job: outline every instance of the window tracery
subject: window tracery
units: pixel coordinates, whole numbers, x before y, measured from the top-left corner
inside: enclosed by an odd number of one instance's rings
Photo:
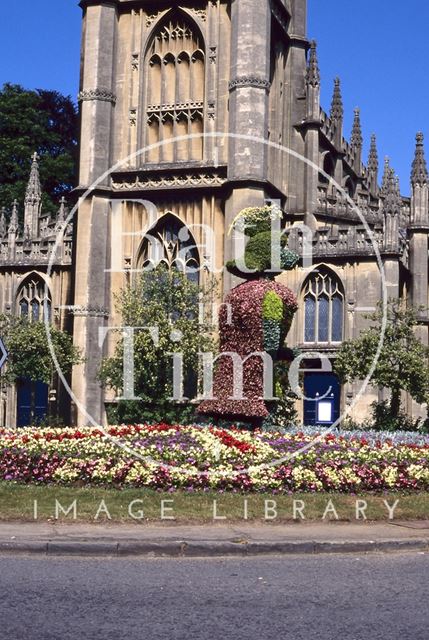
[[[49,323],[51,321],[52,309],[52,303],[50,294],[47,290],[45,282],[40,279],[33,278],[25,282],[20,288],[17,297],[18,314],[30,322],[44,321],[47,315]]]
[[[342,342],[344,330],[344,297],[339,280],[330,272],[321,270],[312,274],[305,284],[304,291],[304,343],[337,343]]]
[[[204,110],[205,90],[205,60],[204,45],[197,26],[184,14],[177,12],[161,25],[154,35],[147,54],[148,77],[146,94],[147,142],[148,146],[165,142],[173,138],[183,137],[174,144],[163,144],[148,151],[147,160],[151,162],[201,161],[203,157]],[[198,137],[188,139],[193,134]]]
[[[164,265],[169,271],[176,270],[186,274],[189,280],[198,283],[200,266],[199,253],[192,235],[186,226],[173,216],[167,215],[146,235],[139,260],[140,268],[150,270],[160,265]]]

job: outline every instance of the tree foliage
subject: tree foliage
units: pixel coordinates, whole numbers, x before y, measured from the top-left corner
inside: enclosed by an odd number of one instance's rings
[[[387,326],[381,352],[371,382],[380,387],[390,389],[391,397],[389,408],[390,416],[396,419],[401,413],[401,391],[408,392],[415,401],[422,404],[429,402],[429,371],[428,367],[429,349],[417,338],[415,329],[419,322],[416,310],[403,308],[399,300],[389,300],[387,312]],[[371,320],[372,326],[361,333],[357,339],[343,343],[335,363],[335,370],[342,383],[365,379],[369,373],[375,359],[380,340],[383,316],[381,303],[376,312],[365,317]]]
[[[157,416],[166,419],[167,414],[177,415],[169,398],[173,397],[173,353],[183,353],[184,395],[192,399],[197,391],[197,374],[200,363],[199,352],[214,352],[213,328],[210,314],[202,319],[200,311],[211,303],[215,282],[205,289],[189,281],[183,273],[169,272],[161,266],[152,271],[144,271],[135,285],[126,287],[117,298],[117,309],[122,318],[123,326],[135,328],[134,339],[134,358],[135,394],[137,401],[123,400],[118,403],[115,419],[129,422]],[[113,356],[103,360],[99,375],[103,386],[113,389],[119,398],[124,389],[124,335],[122,330],[117,331],[118,340]],[[157,329],[158,337],[156,345],[150,332],[142,327]]]
[[[66,97],[55,91],[37,90],[27,90],[18,85],[5,84],[0,91],[0,207],[10,208],[15,197],[22,206],[28,180],[33,152],[37,152],[41,158],[40,167],[44,212],[55,213],[58,209],[58,200],[75,186],[76,179],[78,119],[76,106],[70,97]]]
[[[51,355],[45,325],[41,322],[30,323],[25,319],[7,315],[0,315],[0,333],[8,353],[7,365],[2,372],[2,379],[8,383],[14,383],[20,379],[28,379],[32,381],[40,381],[50,385],[55,371],[55,365]],[[62,372],[66,375],[70,374],[73,366],[82,362],[80,352],[73,344],[72,337],[67,333],[55,328],[50,327],[50,338]]]

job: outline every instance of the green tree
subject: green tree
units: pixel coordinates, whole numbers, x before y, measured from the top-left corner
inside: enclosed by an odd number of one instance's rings
[[[41,184],[43,192],[44,212],[57,213],[59,199],[69,193],[76,183],[78,118],[76,106],[71,98],[54,91],[38,90],[27,90],[18,85],[5,84],[0,91],[0,207],[9,208],[16,197],[21,206],[23,202],[31,165],[31,158],[35,150],[41,158],[40,167]]]
[[[7,383],[14,383],[20,379],[28,379],[32,381],[39,381],[50,384],[55,373],[55,365],[51,355],[45,325],[41,322],[30,323],[25,319],[7,315],[0,315],[0,333],[8,353],[7,365],[2,371],[2,378]],[[67,333],[51,326],[50,333],[50,338],[61,369],[65,375],[70,374],[73,366],[82,362],[80,352],[73,344],[72,337]]]
[[[198,372],[200,364],[199,352],[213,352],[215,346],[210,312],[203,320],[200,312],[202,308],[207,309],[213,298],[215,283],[203,288],[188,280],[184,274],[177,272],[169,272],[161,266],[152,271],[144,271],[135,285],[126,287],[117,297],[117,309],[122,318],[123,326],[135,328],[134,341],[134,359],[135,395],[139,401],[121,400],[110,414],[111,420],[126,422],[146,420],[173,420],[193,416],[193,407],[179,407],[169,400],[173,395],[173,353],[183,353],[183,364],[184,396],[192,399],[196,395]],[[113,389],[119,398],[123,391],[124,383],[124,335],[121,329],[117,334],[118,341],[113,356],[103,360],[99,374],[103,386]],[[138,329],[142,327],[154,327],[158,333],[157,345],[148,330]]]
[[[401,391],[407,391],[415,401],[422,404],[429,402],[429,370],[428,366],[429,350],[416,336],[415,328],[419,325],[418,315],[415,309],[404,309],[398,300],[390,300],[387,309],[387,326],[381,352],[371,382],[380,387],[390,389],[391,393],[389,408],[389,417],[395,420],[401,415]],[[375,359],[380,339],[383,316],[383,311],[381,303],[376,312],[366,316],[373,323],[367,330],[363,331],[357,339],[343,343],[335,362],[335,371],[343,383],[366,379]]]

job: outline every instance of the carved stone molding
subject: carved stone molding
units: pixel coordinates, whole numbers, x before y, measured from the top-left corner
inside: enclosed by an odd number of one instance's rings
[[[202,8],[201,9],[195,8],[191,8],[190,11],[204,22],[206,21],[206,10]]]
[[[216,115],[216,106],[215,102],[211,101],[208,104],[208,111],[207,109],[208,119],[210,120],[214,120]]]
[[[74,306],[70,308],[72,315],[79,317],[95,317],[108,318],[110,314],[108,310],[102,307],[82,306]]]
[[[185,103],[169,104],[153,105],[149,105],[147,109],[147,113],[169,112],[187,110],[201,110],[205,107],[203,102],[187,102]]]
[[[146,174],[137,172],[137,175],[125,176],[112,177],[112,187],[114,191],[124,191],[152,190],[207,187],[220,187],[227,182],[227,177],[223,173],[221,169],[217,170],[190,170],[186,172],[168,172],[161,176],[155,173]]]
[[[78,95],[78,102],[89,101],[99,101],[108,102],[115,106],[117,100],[116,96],[108,89],[97,88],[95,89],[85,90],[81,91]]]
[[[157,13],[148,14],[146,18],[146,26],[149,27],[153,24],[153,23],[158,17],[160,13],[161,12],[155,12]]]
[[[257,88],[269,91],[271,84],[269,81],[259,77],[253,76],[242,76],[234,79],[229,82],[229,90],[232,91],[238,88],[250,87]]]
[[[139,67],[139,54],[137,53],[133,54],[132,53],[131,66],[133,71],[138,71]]]
[[[216,64],[217,60],[217,46],[210,46],[209,58],[211,63],[214,64]]]

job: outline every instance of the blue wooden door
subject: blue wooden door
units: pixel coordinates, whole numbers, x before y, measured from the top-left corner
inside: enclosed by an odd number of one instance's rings
[[[307,372],[305,376],[304,385],[304,389],[306,400],[304,400],[304,424],[310,426],[324,426],[329,427],[340,418],[340,397],[341,389],[339,381],[336,375],[331,373]]]
[[[20,380],[17,384],[17,426],[21,427],[40,424],[46,419],[48,411],[48,385],[42,382],[33,382],[29,380]]]

